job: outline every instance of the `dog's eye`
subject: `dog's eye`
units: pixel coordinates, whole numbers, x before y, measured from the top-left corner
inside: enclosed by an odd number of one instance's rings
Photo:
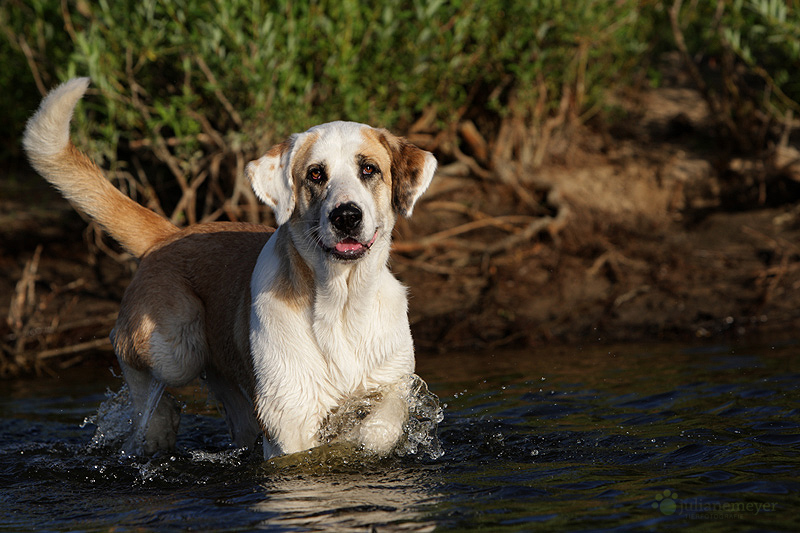
[[[379,169],[375,165],[367,163],[361,166],[361,173],[363,177],[370,177],[374,175],[379,173]]]
[[[317,182],[322,180],[324,176],[322,169],[318,167],[311,167],[307,172],[307,178],[312,181]]]

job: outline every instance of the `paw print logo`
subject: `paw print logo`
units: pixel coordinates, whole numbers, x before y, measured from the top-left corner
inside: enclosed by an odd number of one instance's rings
[[[661,513],[668,516],[674,514],[677,508],[676,500],[677,498],[677,494],[666,488],[662,493],[658,493],[655,498],[656,501],[651,504],[652,508],[660,510]]]

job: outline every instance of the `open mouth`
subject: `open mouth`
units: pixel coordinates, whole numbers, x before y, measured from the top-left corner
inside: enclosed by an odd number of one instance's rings
[[[369,242],[364,243],[352,238],[346,238],[336,243],[333,247],[329,247],[318,241],[321,248],[326,252],[332,255],[334,258],[347,261],[359,259],[366,254],[374,243],[377,237],[378,232],[377,229]]]

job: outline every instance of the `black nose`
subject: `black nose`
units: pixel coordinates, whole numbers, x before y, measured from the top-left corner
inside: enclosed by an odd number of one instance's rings
[[[348,235],[358,228],[362,220],[362,211],[356,204],[349,202],[338,206],[330,213],[329,218],[334,228],[340,232]]]

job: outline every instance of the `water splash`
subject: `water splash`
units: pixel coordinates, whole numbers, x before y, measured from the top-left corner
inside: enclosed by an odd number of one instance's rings
[[[127,385],[123,384],[119,391],[115,392],[107,390],[105,399],[100,406],[96,414],[90,417],[85,418],[81,426],[82,428],[91,423],[97,427],[88,447],[90,451],[108,449],[120,449],[128,438],[132,435],[135,429],[135,414]]]
[[[444,454],[437,436],[437,426],[443,419],[443,410],[436,395],[429,391],[426,383],[417,374],[411,374],[398,384],[384,387],[362,396],[348,398],[329,416],[319,431],[319,440],[323,445],[356,441],[358,433],[358,427],[388,392],[396,393],[398,390],[407,403],[408,411],[408,418],[403,425],[403,435],[393,452],[399,456],[424,455],[435,460]]]
[[[398,456],[425,456],[436,460],[444,454],[437,435],[438,424],[443,420],[443,409],[436,395],[429,391],[427,385],[419,376],[413,374],[391,387],[400,391],[408,407],[408,418],[403,425],[403,435],[393,452]],[[121,451],[135,433],[137,417],[132,403],[127,385],[123,384],[118,392],[107,391],[105,399],[94,416],[85,418],[81,428],[92,423],[96,428],[88,447],[90,451],[111,450]],[[362,396],[350,398],[343,402],[336,411],[329,416],[319,433],[321,444],[353,444],[360,423],[365,419],[387,391],[387,387]],[[218,457],[201,452],[190,452],[193,458],[212,461]]]
[[[437,432],[438,424],[442,422],[444,418],[443,409],[436,395],[430,392],[425,381],[415,374],[408,377],[408,392],[407,400],[409,408],[409,418],[404,427],[406,439],[395,452],[402,456],[407,455],[426,454],[432,459],[437,459],[443,456],[444,452],[439,441]]]

